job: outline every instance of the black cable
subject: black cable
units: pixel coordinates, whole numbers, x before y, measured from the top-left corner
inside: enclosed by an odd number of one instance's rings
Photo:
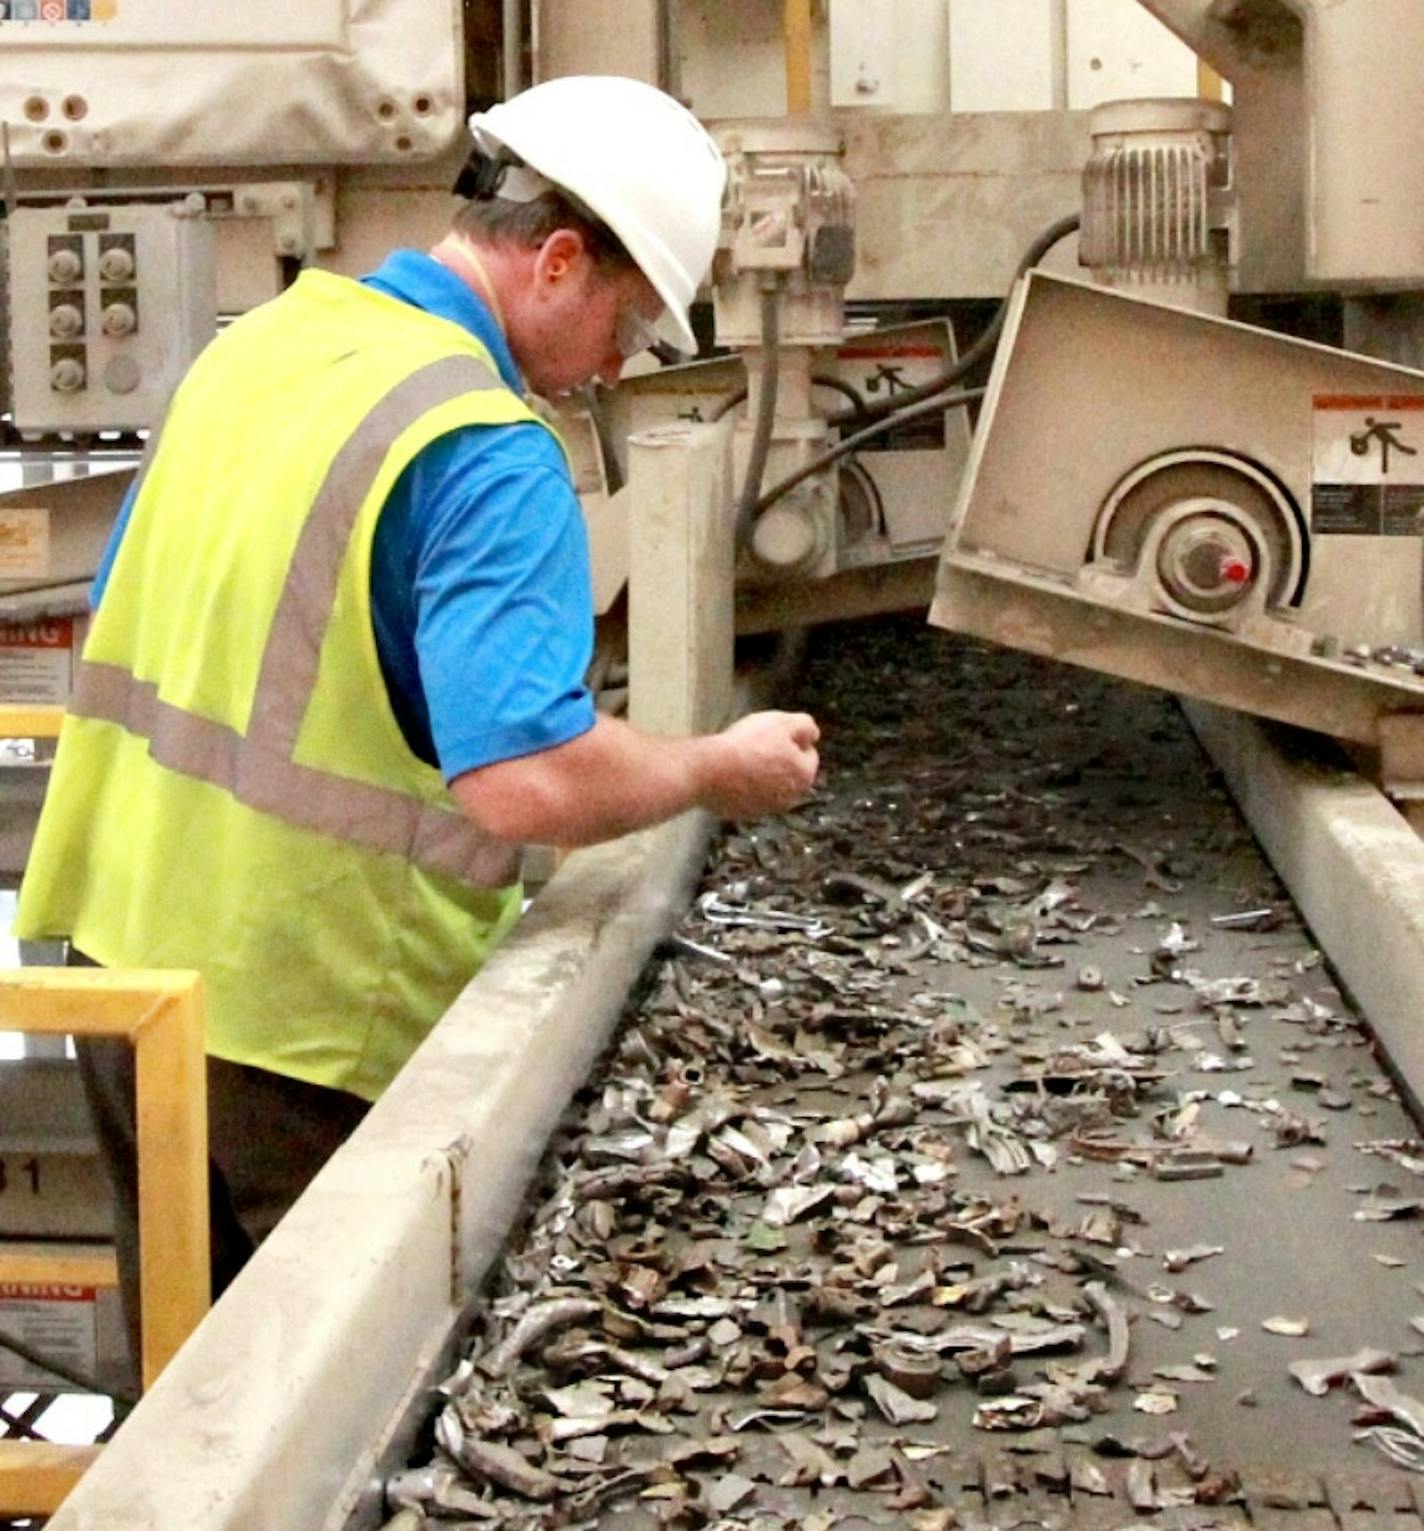
[[[837,391],[851,400],[857,411],[861,411],[868,407],[864,396],[852,385],[842,379],[823,374],[812,374],[810,380],[813,385]]]
[[[810,380],[813,385],[837,391],[852,401],[858,411],[867,408],[863,395],[849,383],[841,379],[824,374],[812,374]],[[742,388],[717,402],[707,417],[707,423],[715,423],[736,407],[745,401],[748,396],[748,389]]]
[[[834,427],[856,426],[860,428],[762,494],[751,511],[745,531],[749,533],[751,522],[791,489],[883,432],[909,420],[968,403],[984,395],[984,388],[952,391],[952,385],[971,371],[994,349],[1005,322],[1014,285],[1061,240],[1081,226],[1081,214],[1071,214],[1050,225],[1028,247],[1015,270],[1009,289],[986,329],[957,361],[936,378],[881,401],[828,417],[828,424]]]
[[[822,470],[844,456],[859,449],[865,442],[892,429],[909,420],[964,405],[983,396],[986,391],[983,387],[964,390],[943,392],[922,400],[845,438],[779,482],[761,496],[753,508],[751,517],[753,521],[778,499],[809,477]]]
[[[1043,231],[1026,250],[1015,271],[1009,289],[986,329],[960,358],[938,377],[886,399],[865,405],[861,410],[843,412],[828,417],[828,424],[838,427],[856,427],[892,414],[904,407],[914,405],[950,387],[974,369],[994,348],[1004,325],[1014,285],[1060,241],[1081,226],[1081,215],[1073,214],[1058,220]]]

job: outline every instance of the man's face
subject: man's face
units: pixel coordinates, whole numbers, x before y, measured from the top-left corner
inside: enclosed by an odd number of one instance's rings
[[[535,264],[533,298],[515,353],[532,391],[550,399],[577,389],[597,377],[610,384],[616,382],[627,358],[651,342],[650,327],[662,312],[662,304],[651,284],[634,268],[596,264],[580,243],[575,251],[549,248],[559,236],[551,236]]]

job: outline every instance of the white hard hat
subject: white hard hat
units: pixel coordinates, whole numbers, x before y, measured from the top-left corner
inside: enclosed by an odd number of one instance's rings
[[[608,225],[662,299],[666,309],[654,328],[660,337],[687,354],[697,351],[687,312],[716,252],[726,168],[719,149],[695,117],[671,96],[643,82],[622,76],[566,76],[543,82],[469,119],[477,149],[494,157],[505,149],[550,183],[566,191]],[[537,178],[511,170],[496,194],[516,200],[531,199],[541,188]]]

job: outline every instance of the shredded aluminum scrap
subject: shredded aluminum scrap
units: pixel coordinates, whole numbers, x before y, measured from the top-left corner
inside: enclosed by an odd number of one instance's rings
[[[813,802],[781,821],[728,836],[691,912],[652,970],[611,1054],[550,1149],[534,1208],[477,1320],[472,1349],[435,1404],[431,1450],[387,1485],[390,1511],[499,1527],[941,1528],[998,1524],[1071,1525],[1074,1506],[1115,1495],[1122,1525],[1189,1506],[1198,1524],[1240,1525],[1252,1488],[1240,1465],[1317,1432],[1304,1462],[1378,1460],[1351,1443],[1350,1419],[1313,1400],[1348,1380],[1375,1411],[1362,1441],[1413,1467],[1414,1400],[1379,1377],[1421,1347],[1407,1320],[1419,1199],[1387,1178],[1424,1175],[1424,1151],[1286,901],[1194,751],[1170,700],[887,621],[819,634],[804,699],[824,725],[826,780]]]

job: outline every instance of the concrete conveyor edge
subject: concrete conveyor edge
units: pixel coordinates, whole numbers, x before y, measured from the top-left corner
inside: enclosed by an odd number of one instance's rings
[[[1240,713],[1197,702],[1183,702],[1186,715],[1319,944],[1381,1044],[1393,1070],[1416,1102],[1424,1100],[1424,867],[1424,841],[1377,787],[1355,774],[1297,759],[1280,743],[1280,729]]]

